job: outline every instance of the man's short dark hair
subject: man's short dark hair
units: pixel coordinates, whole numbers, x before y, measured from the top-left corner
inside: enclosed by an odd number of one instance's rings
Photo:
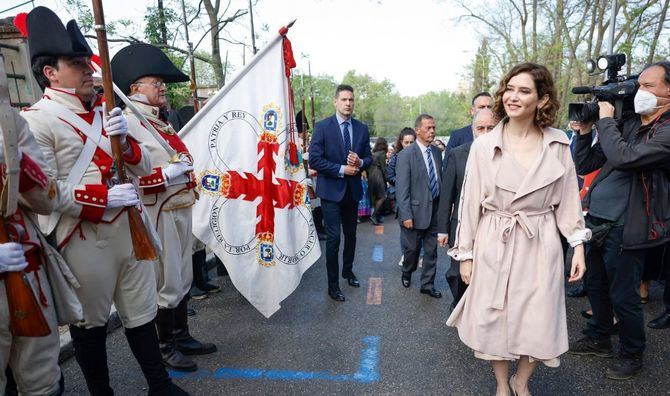
[[[475,106],[474,105],[475,101],[480,97],[487,97],[492,98],[492,95],[488,92],[484,91],[478,93],[472,98],[471,105]]]
[[[44,74],[43,70],[45,66],[50,66],[58,69],[58,56],[53,56],[45,55],[35,57],[31,64],[31,69],[34,76],[36,80],[40,87],[44,90],[45,88],[50,86],[50,82]]]
[[[352,93],[353,94],[354,93],[354,89],[352,86],[345,84],[341,84],[337,86],[335,93],[335,97],[337,98],[340,92],[344,91],[348,91]]]
[[[425,113],[418,116],[415,121],[415,128],[419,128],[420,127],[423,120],[425,119],[430,120],[434,120],[434,117]]]
[[[644,71],[652,67],[662,67],[664,70],[664,78],[666,85],[670,86],[670,62],[668,61],[660,61],[651,64],[645,67],[643,71]]]

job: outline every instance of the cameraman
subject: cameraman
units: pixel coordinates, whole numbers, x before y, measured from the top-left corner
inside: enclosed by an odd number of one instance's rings
[[[670,62],[664,61],[647,66],[639,76],[639,88],[634,98],[635,114],[618,121],[614,119],[614,108],[610,103],[599,101],[599,119],[595,124],[599,142],[592,146],[591,125],[582,123],[576,145],[575,158],[578,174],[586,174],[602,167],[585,198],[585,205],[590,210],[585,220],[594,233],[588,248],[586,260],[589,266],[587,283],[588,295],[593,311],[593,319],[587,324],[586,336],[570,347],[570,353],[610,357],[614,356],[610,336],[613,332],[613,310],[619,320],[620,358],[605,372],[608,378],[622,380],[631,378],[642,369],[642,356],[645,345],[643,316],[638,290],[646,249],[660,245],[670,240],[670,206],[668,202],[670,185]]]

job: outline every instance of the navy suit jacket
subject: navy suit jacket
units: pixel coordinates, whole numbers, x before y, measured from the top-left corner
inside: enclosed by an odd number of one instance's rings
[[[317,171],[316,195],[323,199],[339,202],[343,199],[347,188],[350,188],[352,197],[355,201],[359,201],[363,195],[360,173],[352,176],[339,177],[340,165],[347,165],[347,154],[344,149],[344,143],[340,126],[335,115],[315,123],[309,150],[309,167]],[[362,171],[369,167],[372,161],[368,126],[351,117],[352,137],[352,149],[363,162]]]
[[[472,125],[469,125],[462,128],[455,130],[451,132],[449,140],[446,147],[445,152],[442,170],[443,174],[447,166],[449,153],[452,149],[464,144],[475,141],[474,140]]]

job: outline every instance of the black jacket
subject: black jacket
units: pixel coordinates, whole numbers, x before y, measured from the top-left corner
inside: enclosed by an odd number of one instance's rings
[[[593,182],[585,199],[585,207],[588,207],[591,192],[595,186],[615,169],[630,172],[631,180],[628,206],[624,220],[623,247],[627,249],[640,249],[660,245],[670,240],[670,110],[661,116],[654,122],[642,128],[639,115],[631,116],[619,124],[612,118],[605,118],[596,122],[599,139],[597,144],[591,146],[591,134],[582,135],[577,138],[575,153],[575,161],[578,174],[587,174],[602,167],[600,172]]]
[[[461,191],[464,179],[466,166],[472,142],[468,142],[449,151],[447,160],[448,164],[443,172],[439,206],[438,211],[438,233],[442,233],[449,234],[449,246],[453,247],[456,237],[456,233],[458,222],[458,215]]]

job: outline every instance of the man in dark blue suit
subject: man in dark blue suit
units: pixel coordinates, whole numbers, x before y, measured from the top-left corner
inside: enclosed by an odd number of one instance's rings
[[[358,204],[362,196],[361,171],[369,167],[372,161],[368,126],[352,118],[354,107],[354,89],[348,85],[339,85],[336,90],[334,102],[336,114],[315,124],[309,151],[309,166],[317,172],[316,194],[321,200],[326,232],[326,259],[328,278],[328,292],[330,297],[337,301],[346,301],[339,287],[339,263],[340,229],[344,236],[342,275],[351,287],[360,287],[360,283],[352,271],[355,251]]]
[[[442,173],[444,173],[447,165],[449,153],[452,149],[464,144],[469,143],[473,141],[473,134],[472,125],[471,124],[462,128],[452,131],[449,138],[444,155],[445,161],[443,161]],[[492,106],[492,98],[490,93],[486,92],[480,92],[473,97],[471,104],[470,113],[472,118],[479,111],[486,108],[491,110]]]

